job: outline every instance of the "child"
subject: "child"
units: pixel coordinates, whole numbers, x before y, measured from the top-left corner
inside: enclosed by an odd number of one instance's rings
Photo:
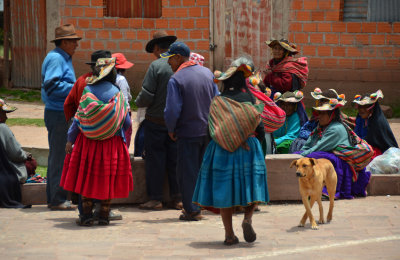
[[[130,93],[130,88],[128,83],[124,75],[125,71],[133,66],[134,64],[128,61],[127,60],[125,56],[121,53],[115,53],[111,56],[116,58],[116,63],[115,67],[117,70],[117,76],[115,84],[122,92],[124,96],[127,106],[130,117],[131,115],[131,111],[129,102],[131,101],[132,97]],[[133,126],[129,127],[125,134],[126,136],[126,143],[128,148],[129,148],[131,140],[132,131],[132,127]]]

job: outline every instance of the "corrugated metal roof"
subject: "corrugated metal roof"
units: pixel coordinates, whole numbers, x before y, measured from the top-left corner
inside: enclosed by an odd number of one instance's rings
[[[366,21],[368,12],[368,0],[346,0],[344,1],[343,12],[343,17],[344,21]]]
[[[356,21],[363,22],[361,21],[382,22],[391,22],[400,21],[400,0],[345,0],[343,8],[343,21]]]
[[[400,1],[398,0],[369,0],[368,12],[368,16],[367,20],[369,21],[384,22],[393,22],[400,21]]]

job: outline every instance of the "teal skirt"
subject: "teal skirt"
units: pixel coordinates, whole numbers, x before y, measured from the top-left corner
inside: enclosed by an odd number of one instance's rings
[[[212,140],[209,144],[204,155],[203,160],[197,181],[193,197],[193,203],[206,207],[223,208],[227,208],[235,206],[247,206],[251,203],[265,203],[269,201],[269,197],[267,183],[267,172],[262,149],[258,140],[254,137],[249,137],[246,142],[250,148],[249,152],[241,147],[232,153],[224,149]]]

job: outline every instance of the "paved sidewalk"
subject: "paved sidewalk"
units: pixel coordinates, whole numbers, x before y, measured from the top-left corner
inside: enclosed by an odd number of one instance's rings
[[[304,211],[303,204],[290,204],[262,206],[261,211],[255,214],[253,222],[257,235],[257,240],[252,245],[244,242],[241,227],[242,213],[234,216],[235,231],[240,240],[240,244],[229,247],[223,245],[224,231],[220,216],[206,212],[207,220],[196,222],[184,222],[178,220],[179,211],[174,210],[152,211],[143,211],[135,207],[118,207],[124,218],[124,220],[112,222],[110,226],[79,227],[74,222],[78,212],[49,211],[46,206],[35,206],[30,209],[0,209],[0,259],[162,259],[400,259],[400,196],[383,196],[349,200],[336,201],[332,223],[321,225],[319,230],[311,230],[309,222],[304,229],[296,227]],[[326,217],[329,202],[323,202]],[[314,216],[318,217],[317,207],[314,205]]]

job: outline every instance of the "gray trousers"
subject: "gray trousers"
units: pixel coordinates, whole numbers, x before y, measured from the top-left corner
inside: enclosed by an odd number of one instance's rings
[[[49,154],[48,158],[47,181],[46,191],[47,195],[47,203],[53,206],[59,205],[67,200],[67,191],[60,187],[60,183],[63,167],[65,156],[65,147],[67,140],[67,134],[69,126],[65,119],[64,112],[45,109],[44,115],[44,119],[46,127],[48,132]]]

